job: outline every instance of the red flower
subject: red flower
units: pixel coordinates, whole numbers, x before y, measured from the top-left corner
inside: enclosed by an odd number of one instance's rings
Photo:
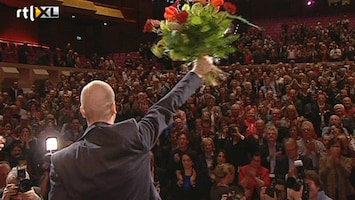
[[[184,10],[185,11],[180,12],[177,16],[176,18],[179,23],[182,24],[186,22],[187,22],[188,16],[189,16],[188,12]]]
[[[144,29],[143,27],[143,32],[152,32],[154,27],[157,28],[161,27],[160,26],[160,22],[159,20],[149,19],[148,19],[145,24]]]
[[[170,5],[176,8],[179,6],[180,2],[180,0],[177,0],[173,3],[175,4]]]
[[[176,7],[172,6],[167,7],[165,8],[165,12],[164,15],[165,19],[170,20],[176,20],[176,18],[179,13]]]
[[[153,28],[153,25],[151,21],[152,21],[152,19],[148,19],[145,24],[143,30],[143,32],[152,32]]]
[[[224,9],[229,13],[233,15],[236,14],[237,10],[237,6],[234,4],[230,2],[225,2],[223,5]]]
[[[151,19],[151,22],[154,27],[159,28],[160,26],[160,22],[161,24],[160,20],[157,20]]]
[[[217,8],[218,8],[224,4],[224,0],[210,0],[210,4],[216,7]]]

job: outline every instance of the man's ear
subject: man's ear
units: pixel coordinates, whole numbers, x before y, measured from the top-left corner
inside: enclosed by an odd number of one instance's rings
[[[84,108],[81,106],[80,107],[80,112],[84,119],[85,117],[86,119],[86,116]]]
[[[117,107],[115,102],[113,102],[111,107],[112,115],[116,115],[117,113]]]

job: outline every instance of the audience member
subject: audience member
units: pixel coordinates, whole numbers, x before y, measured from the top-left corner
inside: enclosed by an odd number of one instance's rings
[[[251,158],[250,164],[243,166],[240,168],[239,177],[239,184],[244,188],[247,200],[252,200],[258,198],[260,191],[262,187],[267,187],[269,186],[271,182],[269,174],[269,170],[266,168],[261,166],[262,158],[261,154],[257,151]]]
[[[353,163],[352,159],[342,156],[341,152],[344,148],[343,145],[339,139],[333,138],[329,144],[330,150],[329,148],[329,153],[325,157],[321,158],[319,167],[319,175],[324,185],[324,188],[326,195],[333,199],[348,199],[349,195],[354,195],[354,189],[350,182],[349,178],[352,170]]]
[[[18,169],[15,167],[11,169],[11,170],[8,174],[6,180],[6,185],[1,196],[3,200],[19,199],[26,200],[41,200],[41,196],[40,189],[37,187],[24,188],[20,188],[19,183],[24,179],[30,179],[29,173],[25,172],[25,177],[20,177]],[[28,191],[23,191],[23,189],[25,189]]]
[[[313,168],[314,169],[318,169],[319,167],[319,159],[325,155],[326,150],[323,144],[318,140],[314,139],[315,137],[315,131],[313,125],[310,121],[304,121],[301,126],[302,137],[301,139],[297,141],[298,148],[300,154],[309,158],[312,160]]]
[[[297,177],[298,173],[295,165],[295,161],[297,160],[301,160],[303,164],[304,169],[312,170],[313,168],[312,160],[309,158],[298,153],[299,152],[297,143],[294,139],[291,138],[285,139],[284,143],[286,155],[284,155],[277,157],[276,161],[275,170],[275,175],[278,182],[285,183],[288,176]]]

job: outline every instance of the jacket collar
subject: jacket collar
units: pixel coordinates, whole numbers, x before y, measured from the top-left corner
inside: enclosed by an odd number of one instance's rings
[[[104,127],[109,125],[111,125],[105,122],[96,122],[94,123],[88,127],[87,127],[85,131],[82,135],[77,141],[83,140],[91,131],[97,127]]]

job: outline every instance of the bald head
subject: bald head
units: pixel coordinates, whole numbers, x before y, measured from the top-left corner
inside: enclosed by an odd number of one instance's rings
[[[110,85],[102,81],[95,80],[87,84],[83,89],[81,95],[81,104],[80,111],[87,120],[89,126],[90,125],[96,122],[106,122],[113,125],[116,115],[115,96],[114,92]]]

